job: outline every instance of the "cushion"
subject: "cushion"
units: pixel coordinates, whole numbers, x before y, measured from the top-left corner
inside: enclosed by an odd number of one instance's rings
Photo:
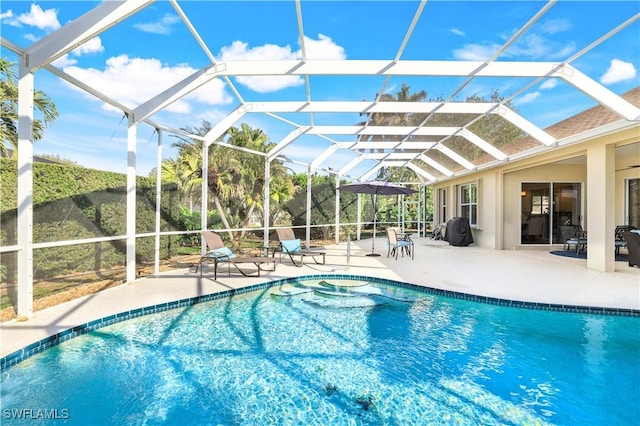
[[[230,259],[235,257],[235,255],[230,249],[226,247],[223,247],[209,252],[207,255],[208,256],[215,258],[225,258]]]
[[[299,239],[295,239],[293,240],[287,240],[281,241],[281,246],[283,251],[287,253],[291,253],[296,252],[301,250],[301,240]]]

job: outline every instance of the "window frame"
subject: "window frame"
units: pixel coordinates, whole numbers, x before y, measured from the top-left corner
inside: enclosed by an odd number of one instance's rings
[[[458,184],[457,193],[457,203],[458,215],[462,217],[466,217],[469,219],[469,223],[472,228],[478,228],[479,222],[478,215],[479,185],[478,181],[474,181],[459,185]],[[466,188],[466,194],[469,194],[469,200],[465,202],[463,199],[463,192]],[[468,215],[465,215],[465,207],[468,207]]]
[[[445,223],[447,219],[447,188],[438,188],[438,223]]]

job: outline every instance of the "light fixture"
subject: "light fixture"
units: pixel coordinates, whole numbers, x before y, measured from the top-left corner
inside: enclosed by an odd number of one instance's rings
[[[526,191],[522,190],[524,191],[521,191],[521,196],[524,197],[527,195]]]

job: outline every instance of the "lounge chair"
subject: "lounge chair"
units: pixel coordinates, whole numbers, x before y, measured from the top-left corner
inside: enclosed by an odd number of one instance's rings
[[[324,251],[313,249],[308,250],[301,247],[301,240],[296,238],[292,228],[276,228],[276,231],[280,246],[279,248],[280,252],[288,255],[295,266],[303,266],[305,257],[311,257],[316,264],[325,264],[326,259],[325,258],[326,253]],[[300,256],[300,262],[298,263],[295,261],[294,256]],[[321,257],[323,261],[319,262],[315,257]]]
[[[274,271],[276,267],[276,262],[275,257],[261,256],[253,256],[247,257],[241,256],[237,256],[227,247],[226,247],[219,234],[212,231],[203,231],[202,236],[205,240],[208,250],[201,258],[196,268],[197,273],[199,268],[201,277],[204,263],[214,262],[214,279],[217,279],[217,268],[219,263],[227,263],[230,277],[231,273],[231,264],[244,276],[260,276],[261,270],[268,270],[261,267],[266,263],[273,263],[273,269],[267,269],[270,271]],[[238,266],[241,264],[252,264],[257,267],[257,273],[251,274],[245,272]]]
[[[395,255],[396,261],[398,256],[398,251],[402,251],[403,258],[405,251],[409,255],[414,259],[413,241],[409,237],[405,238],[398,238],[398,234],[396,229],[392,227],[389,227],[386,229],[388,241],[388,252],[387,257]]]
[[[635,232],[624,232],[622,235],[627,244],[628,256],[628,262],[629,266],[640,266],[640,234]]]

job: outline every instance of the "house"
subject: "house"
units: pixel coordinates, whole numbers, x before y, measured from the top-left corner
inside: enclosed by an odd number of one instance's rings
[[[544,130],[559,142],[551,149],[538,143],[531,137],[521,138],[502,150],[511,157],[498,166],[484,169],[442,180],[434,184],[434,223],[443,223],[456,216],[465,216],[469,218],[476,243],[485,247],[503,250],[540,248],[545,249],[563,243],[558,227],[565,224],[579,224],[588,232],[587,267],[603,271],[614,271],[614,233],[616,225],[632,225],[640,228],[640,124],[626,121],[601,104],[549,127]],[[640,86],[621,96],[635,106],[640,106]]]

